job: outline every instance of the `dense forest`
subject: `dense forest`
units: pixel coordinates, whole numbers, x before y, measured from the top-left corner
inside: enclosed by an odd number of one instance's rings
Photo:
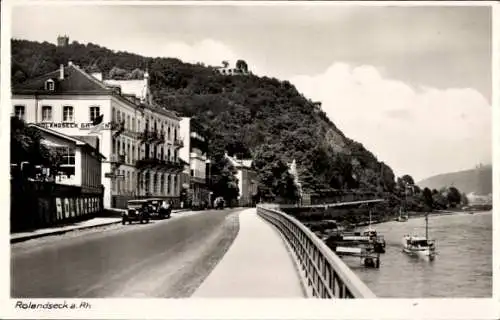
[[[232,185],[236,184],[226,175],[232,170],[223,159],[224,152],[242,158],[252,158],[261,172],[259,176],[259,191],[263,197],[296,197],[286,165],[295,159],[298,165],[299,176],[304,190],[318,193],[341,189],[353,189],[397,195],[398,184],[391,168],[379,160],[361,144],[346,137],[325,114],[321,109],[321,105],[306,98],[288,81],[256,76],[246,70],[252,68],[243,61],[237,63],[245,68],[245,73],[228,76],[222,75],[213,67],[200,64],[189,64],[174,58],[151,58],[125,52],[116,52],[94,44],[82,44],[75,41],[63,48],[47,42],[41,43],[22,40],[12,40],[12,83],[20,83],[28,79],[57,69],[60,64],[66,65],[71,61],[90,72],[99,71],[103,73],[104,78],[141,78],[144,69],[149,71],[151,89],[155,104],[175,111],[183,116],[189,116],[208,138],[209,156],[215,160],[214,175],[214,185]],[[234,194],[234,189],[220,192]]]

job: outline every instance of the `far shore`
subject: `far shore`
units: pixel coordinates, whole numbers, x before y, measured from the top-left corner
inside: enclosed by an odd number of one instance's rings
[[[441,216],[461,214],[465,214],[472,211],[473,212],[484,212],[489,210],[473,211],[475,210],[457,210],[453,211],[447,210],[436,210],[438,211],[426,212],[414,212],[412,211],[408,212],[408,219],[413,219],[425,217],[426,214],[429,214],[429,217],[436,216]],[[393,217],[391,218],[386,220],[374,221],[370,224],[373,225],[394,221],[395,223],[397,217]],[[367,226],[368,226],[368,223],[364,222],[366,223],[360,223],[356,225],[356,228]]]

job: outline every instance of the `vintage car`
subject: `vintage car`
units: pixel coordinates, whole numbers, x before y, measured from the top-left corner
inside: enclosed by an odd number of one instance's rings
[[[162,204],[164,200],[157,198],[149,198],[144,200],[148,202],[148,206],[150,210],[149,214],[151,218],[156,218],[161,219],[170,218],[172,209],[170,205],[166,208],[162,208]]]
[[[147,200],[129,200],[127,204],[127,210],[122,215],[122,224],[126,224],[128,221],[130,225],[134,221],[142,223],[148,223],[150,219],[150,209],[149,204]]]

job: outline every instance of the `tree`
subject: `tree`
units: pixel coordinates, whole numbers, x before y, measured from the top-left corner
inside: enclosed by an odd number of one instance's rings
[[[222,64],[224,68],[227,68],[229,66],[229,62],[225,60],[221,62],[223,63]]]
[[[259,193],[263,200],[268,201],[273,201],[280,198],[289,201],[298,201],[298,191],[294,181],[294,177],[289,171],[287,163],[281,158],[276,150],[277,146],[271,145],[263,145],[256,150],[252,167],[257,171],[258,179],[258,185]]]
[[[137,68],[128,74],[128,79],[136,79],[140,80],[143,79],[145,72]]]
[[[424,188],[422,193],[424,204],[429,208],[427,209],[432,210],[433,206],[433,195],[430,189],[426,187],[427,188]]]
[[[449,189],[448,187],[447,198],[448,202],[451,207],[454,207],[461,203],[462,197],[458,189],[454,187],[450,187]]]
[[[413,186],[415,184],[414,180],[410,175],[406,174],[402,176],[401,179],[403,182],[410,186]]]
[[[26,167],[30,169],[23,172],[23,177],[28,178],[34,177],[36,173],[33,167],[40,165],[50,169],[52,175],[57,174],[57,169],[62,160],[61,154],[55,150],[49,148],[42,143],[42,137],[40,132],[37,128],[26,126],[25,122],[15,117],[11,117],[10,163],[15,164],[17,168],[21,168],[23,163],[30,165]]]
[[[236,69],[243,73],[247,73],[248,71],[248,67],[247,63],[243,60],[237,60],[236,65]]]
[[[211,180],[211,186],[214,193],[214,199],[219,196],[224,198],[226,202],[230,204],[237,198],[239,193],[238,180],[236,177],[236,170],[226,158],[222,157],[217,159],[212,167]]]
[[[112,79],[122,79],[126,78],[127,74],[128,74],[127,70],[116,67],[114,67],[110,70],[109,74],[109,78]]]
[[[441,209],[446,209],[448,206],[448,201],[446,197],[441,193],[437,192],[438,193],[433,194],[433,208],[440,210]]]

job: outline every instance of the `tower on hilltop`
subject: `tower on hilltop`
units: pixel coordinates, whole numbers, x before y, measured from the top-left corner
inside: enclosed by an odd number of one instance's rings
[[[64,47],[69,45],[69,37],[67,35],[61,36],[59,35],[57,38],[57,46],[60,47]]]

